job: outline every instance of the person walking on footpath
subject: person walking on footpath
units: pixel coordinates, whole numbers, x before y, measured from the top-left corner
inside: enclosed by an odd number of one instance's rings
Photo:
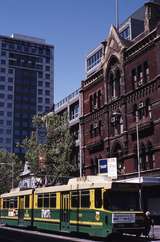
[[[152,237],[154,237],[154,221],[151,216],[151,213],[148,211],[146,211],[145,216],[145,235],[148,239],[149,238],[149,234],[152,227]]]

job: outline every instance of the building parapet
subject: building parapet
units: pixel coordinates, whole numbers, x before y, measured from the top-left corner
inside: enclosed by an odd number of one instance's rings
[[[80,88],[79,90],[79,88],[73,92],[69,95],[56,104],[55,105],[55,111],[59,111],[57,110],[62,106],[66,104],[70,101],[76,97],[80,96],[79,95]]]
[[[34,42],[42,44],[45,44],[46,43],[45,39],[43,39],[35,37],[23,35],[21,34],[13,33],[11,36],[11,38],[20,39],[21,40]]]
[[[103,76],[103,72],[99,71],[92,76],[83,81],[82,82],[82,88],[86,87],[95,82],[96,81],[100,80]]]

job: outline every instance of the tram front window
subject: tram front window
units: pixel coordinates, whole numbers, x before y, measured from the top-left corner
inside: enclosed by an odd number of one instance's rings
[[[105,191],[104,194],[104,198],[103,203],[104,209],[115,211],[135,211],[139,210],[139,194],[138,192],[122,191]]]

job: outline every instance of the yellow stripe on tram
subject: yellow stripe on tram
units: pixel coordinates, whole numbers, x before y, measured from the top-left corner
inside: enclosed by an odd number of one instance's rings
[[[5,219],[9,219],[16,220],[19,218],[17,216],[13,217],[5,216],[1,216],[1,218]]]
[[[76,224],[89,225],[99,226],[103,226],[103,223],[101,222],[96,222],[86,221],[82,221],[70,220],[70,224]]]
[[[60,223],[60,220],[58,219],[54,219],[40,218],[36,218],[35,216],[34,221],[40,221],[51,222],[55,223],[54,222],[58,223],[56,222]]]

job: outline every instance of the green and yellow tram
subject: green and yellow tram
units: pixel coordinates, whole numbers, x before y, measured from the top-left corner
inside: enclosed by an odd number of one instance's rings
[[[114,182],[103,176],[87,176],[89,177],[75,178],[70,179],[67,185],[52,186],[33,189],[22,191],[14,191],[1,195],[1,221],[6,224],[12,226],[16,226],[33,227],[39,229],[61,232],[65,232],[69,233],[73,232],[80,233],[85,233],[93,236],[102,237],[106,237],[111,234],[116,232],[123,233],[141,234],[144,230],[144,216],[143,212],[139,210],[139,198],[138,188],[133,184],[127,184]]]

